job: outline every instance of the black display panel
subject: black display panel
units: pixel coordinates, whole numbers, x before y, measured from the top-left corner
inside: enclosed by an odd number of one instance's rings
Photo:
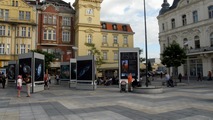
[[[19,59],[19,75],[22,75],[23,78],[26,78],[26,74],[32,75],[31,74],[31,63],[32,61],[31,60],[33,59],[29,58],[25,58],[23,59]]]
[[[77,70],[76,67],[76,63],[72,63],[70,64],[71,68],[71,80],[76,80],[76,74]]]
[[[60,79],[68,79],[66,80],[70,79],[70,66],[68,65],[61,65],[61,70]]]
[[[35,58],[35,81],[43,81],[44,71],[44,60]]]
[[[8,70],[7,74],[8,80],[15,80],[16,78],[15,79],[15,74],[16,64],[9,64],[8,66]]]
[[[128,78],[128,74],[131,73],[132,73],[132,77],[134,77],[138,75],[138,59],[137,52],[121,52],[120,55],[120,71],[121,79],[126,79]]]
[[[92,67],[92,60],[80,60],[82,61],[77,61],[77,80],[92,80],[92,72],[93,74]]]

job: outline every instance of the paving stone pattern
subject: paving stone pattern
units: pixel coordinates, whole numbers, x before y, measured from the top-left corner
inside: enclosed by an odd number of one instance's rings
[[[164,93],[160,94],[147,94],[125,93],[120,93],[118,87],[119,86],[99,86],[95,91],[79,90],[72,89],[67,86],[57,85],[50,85],[50,90],[45,90],[41,92],[35,93],[30,97],[26,97],[26,92],[22,90],[21,98],[16,98],[17,90],[13,87],[8,87],[5,89],[0,88],[0,120],[213,120],[213,81],[204,81],[200,82],[194,81],[190,81],[190,84],[186,86],[177,86],[173,88],[168,88],[164,86]],[[154,80],[155,84],[161,83],[160,80]]]

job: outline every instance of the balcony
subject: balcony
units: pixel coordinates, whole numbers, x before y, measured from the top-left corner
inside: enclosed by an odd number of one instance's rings
[[[36,26],[36,21],[32,19],[26,20],[27,19],[20,20],[19,18],[9,17],[0,17],[0,22],[13,24],[17,25],[15,24],[23,24],[32,25]]]
[[[187,55],[193,55],[198,54],[209,53],[213,53],[213,46],[208,46],[204,47],[196,48],[191,48],[187,51]]]

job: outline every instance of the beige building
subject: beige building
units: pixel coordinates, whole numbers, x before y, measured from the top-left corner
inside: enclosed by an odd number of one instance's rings
[[[118,67],[118,48],[122,47],[126,47],[133,48],[133,37],[134,33],[131,28],[129,24],[119,23],[110,22],[106,21],[100,21],[100,13],[102,0],[76,0],[73,5],[75,9],[76,13],[75,14],[75,23],[74,27],[75,31],[75,46],[79,48],[76,52],[78,56],[81,56],[91,54],[88,47],[85,46],[85,43],[94,43],[96,47],[102,54],[105,63],[100,67],[99,71],[104,71],[103,73],[108,75],[106,76],[111,76],[116,73],[117,73]]]
[[[159,25],[159,39],[161,54],[166,47],[175,40],[181,47],[186,48],[187,52],[187,56],[188,58],[186,63],[178,68],[178,70],[173,70],[174,73],[180,73],[185,74],[189,73],[190,76],[197,76],[200,72],[203,76],[207,76],[208,72],[213,70],[213,0],[174,0],[172,5],[170,6],[167,0],[164,0],[163,4],[158,17],[157,17]],[[187,66],[187,62],[189,63]]]
[[[8,61],[15,60],[17,60],[18,54],[26,53],[31,50],[36,48],[35,47],[35,43],[36,21],[36,11],[33,7],[29,5],[23,0],[0,0],[0,68],[8,65]]]

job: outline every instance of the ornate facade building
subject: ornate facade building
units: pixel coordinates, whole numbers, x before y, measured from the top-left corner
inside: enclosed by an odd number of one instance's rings
[[[213,0],[174,0],[172,5],[170,6],[167,0],[164,0],[162,7],[157,18],[159,26],[159,39],[161,54],[166,46],[167,46],[174,41],[178,43],[181,47],[186,49],[187,55],[187,61],[184,65],[180,66],[177,70],[173,69],[172,73],[181,73],[185,75],[189,73],[189,76],[197,76],[200,72],[203,76],[207,76],[208,72],[213,70]]]
[[[23,0],[0,0],[0,68],[8,65],[8,61],[15,60],[17,60],[19,54],[26,53],[31,50],[35,49],[36,27],[36,9],[32,6],[28,4]]]

